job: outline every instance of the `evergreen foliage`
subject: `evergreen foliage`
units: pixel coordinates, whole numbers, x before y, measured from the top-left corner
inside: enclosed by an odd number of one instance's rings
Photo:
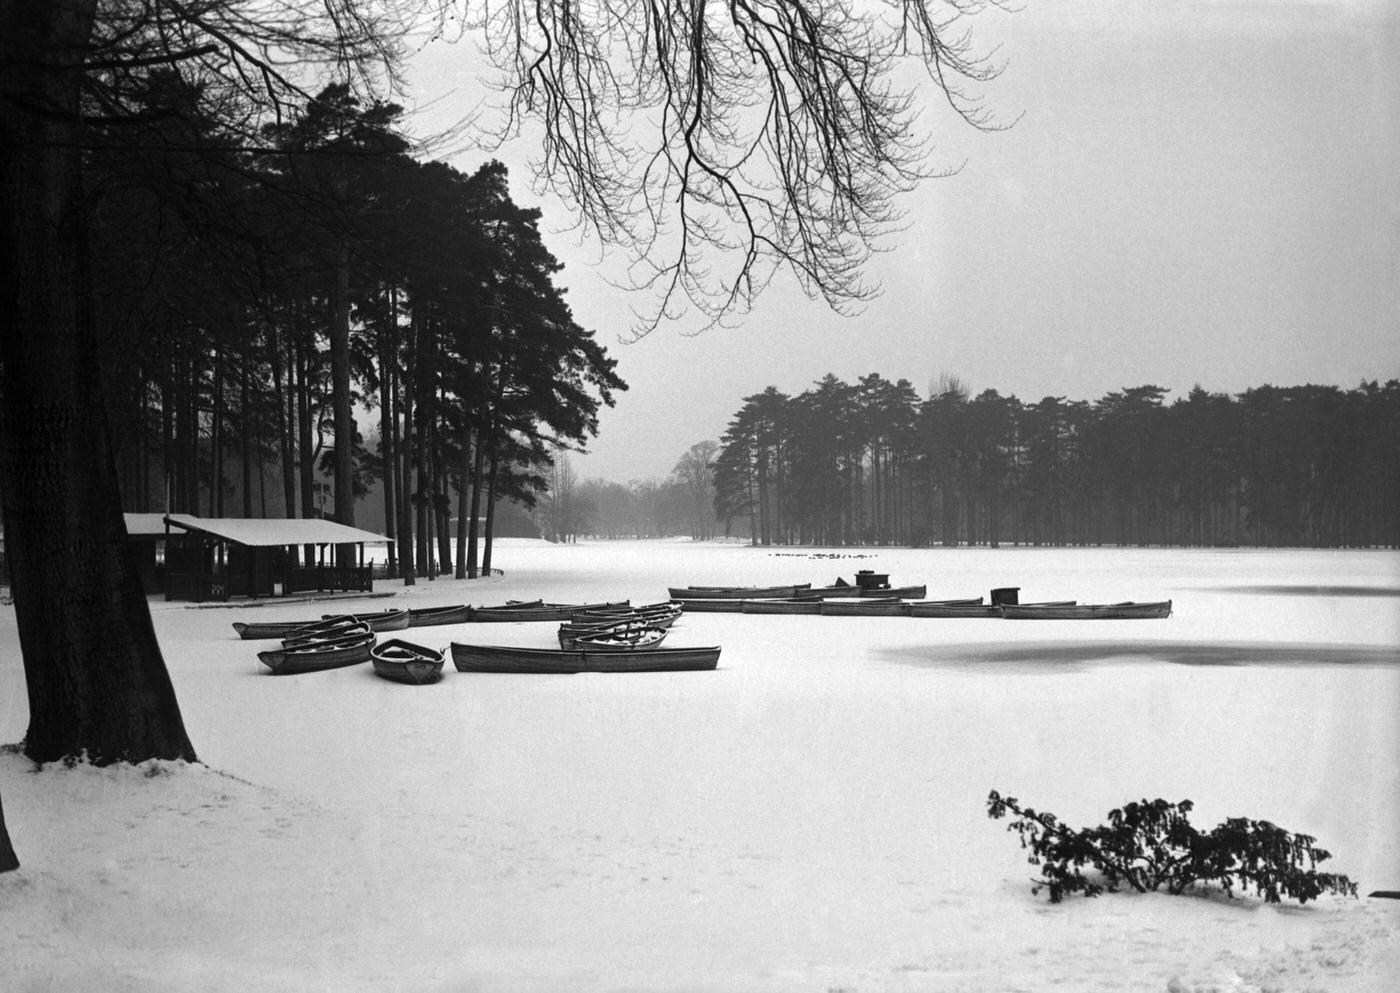
[[[1331,857],[1329,852],[1314,846],[1315,837],[1291,833],[1267,821],[1231,817],[1205,834],[1187,820],[1193,805],[1189,799],[1174,803],[1162,799],[1135,801],[1109,812],[1109,824],[1078,830],[1066,826],[1052,813],[1037,811],[993,790],[988,796],[988,816],[994,820],[1015,815],[1007,829],[1018,834],[1030,864],[1037,866],[1041,875],[1032,888],[1034,895],[1047,888],[1050,902],[1059,902],[1065,895],[1079,892],[1091,897],[1126,886],[1137,892],[1161,890],[1178,895],[1197,885],[1217,885],[1232,897],[1236,887],[1276,904],[1286,897],[1306,903],[1325,893],[1355,896],[1358,887],[1343,875],[1318,872],[1315,866]]]
[[[751,519],[755,544],[1119,545],[1400,547],[1400,381],[1366,382],[1349,391],[1334,386],[1258,387],[1233,396],[1196,389],[1168,404],[1164,387],[1149,384],[1111,392],[1093,403],[1052,396],[1031,404],[989,389],[973,396],[956,381],[941,385],[922,399],[909,383],[871,374],[850,385],[830,375],[792,397],[772,387],[746,398],[728,426],[713,464],[718,516]]]

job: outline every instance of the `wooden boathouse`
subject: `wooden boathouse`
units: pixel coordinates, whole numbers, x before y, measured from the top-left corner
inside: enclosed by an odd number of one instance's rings
[[[386,536],[322,519],[199,518],[191,514],[125,514],[128,536],[148,592],[164,592],[166,600],[223,601],[236,597],[271,597],[309,591],[372,591],[372,568],[365,558],[365,545],[388,543]]]

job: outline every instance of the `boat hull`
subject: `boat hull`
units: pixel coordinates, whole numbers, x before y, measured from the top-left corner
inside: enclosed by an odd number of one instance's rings
[[[472,615],[472,607],[466,603],[439,607],[419,608],[410,608],[407,627],[411,628],[462,623],[470,622]]]
[[[611,603],[577,604],[547,604],[524,606],[508,605],[475,608],[472,612],[471,621],[475,623],[493,622],[546,621],[558,622],[571,620],[575,617],[606,609],[621,609],[628,606],[626,601]]]
[[[559,647],[564,650],[614,649],[637,650],[658,645],[665,639],[670,628],[637,621],[625,621],[607,625],[577,624],[566,622],[560,626],[558,633]]]
[[[873,617],[910,616],[910,604],[901,601],[891,602],[874,602],[864,598],[857,599],[842,599],[822,601],[820,611],[823,616],[856,616]]]
[[[910,616],[922,618],[1001,618],[1001,609],[998,605],[980,604],[969,604],[965,605],[930,603],[914,603],[910,605]]]
[[[822,613],[822,602],[819,596],[768,600],[762,599],[741,601],[741,612],[747,614],[813,615]]]
[[[370,660],[376,675],[388,680],[413,685],[424,685],[440,680],[445,661],[445,653],[406,641],[395,639],[374,646],[371,650]]]
[[[974,600],[962,601],[928,601],[911,603],[911,616],[929,618],[1002,618],[1003,605],[995,604],[984,604],[980,597]],[[1046,606],[1064,607],[1074,605],[1075,601],[1055,601],[1024,605],[1041,607]]]
[[[1120,619],[1156,619],[1169,617],[1172,609],[1172,600],[1156,602],[1130,602],[1114,604],[1081,604],[1060,606],[1048,605],[1003,605],[1001,609],[1003,618],[1012,619],[1063,620]]]
[[[372,630],[376,632],[387,632],[403,630],[409,626],[410,615],[407,609],[400,608],[382,611],[347,615],[369,624]],[[327,620],[340,615],[324,615],[323,619]]]
[[[682,599],[677,601],[681,610],[688,613],[707,612],[742,612],[745,600],[740,598],[703,598],[701,599]]]
[[[731,599],[761,599],[788,598],[806,594],[810,588],[810,584],[800,584],[765,587],[702,587],[668,588],[669,597],[674,600]]]
[[[275,675],[286,675],[319,671],[359,664],[368,661],[375,636],[371,634],[345,645],[333,642],[299,648],[270,650],[257,653],[260,660]]]
[[[451,644],[454,665],[460,672],[554,674],[684,671],[716,668],[720,652],[718,647],[690,648],[653,648],[610,650],[570,650]]]

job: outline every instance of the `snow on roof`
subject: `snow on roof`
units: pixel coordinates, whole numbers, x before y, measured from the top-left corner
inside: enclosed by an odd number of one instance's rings
[[[207,534],[245,546],[262,547],[308,544],[388,543],[389,539],[380,534],[321,519],[201,518],[185,514],[127,516],[159,516],[176,528]]]
[[[156,536],[163,537],[167,532],[164,513],[123,513],[127,535],[133,537],[151,537]]]

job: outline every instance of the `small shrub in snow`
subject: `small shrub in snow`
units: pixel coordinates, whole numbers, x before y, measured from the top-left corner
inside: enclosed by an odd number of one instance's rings
[[[1046,887],[1051,902],[1059,902],[1066,894],[1081,892],[1087,896],[1116,891],[1123,883],[1139,893],[1164,889],[1176,895],[1197,884],[1218,884],[1231,897],[1235,888],[1256,893],[1267,902],[1280,902],[1284,896],[1304,903],[1326,892],[1355,896],[1357,888],[1345,875],[1316,872],[1316,865],[1330,858],[1330,852],[1314,847],[1315,837],[1291,833],[1268,822],[1233,817],[1204,834],[1187,821],[1192,801],[1141,800],[1108,812],[1109,824],[1077,830],[1062,824],[1053,814],[1021,806],[1014,797],[1002,797],[994,789],[988,797],[988,816],[993,819],[1016,815],[1007,830],[1017,832],[1031,864],[1040,867],[1041,878],[1034,881],[1033,894]],[[1096,878],[1084,875],[1087,868]]]

